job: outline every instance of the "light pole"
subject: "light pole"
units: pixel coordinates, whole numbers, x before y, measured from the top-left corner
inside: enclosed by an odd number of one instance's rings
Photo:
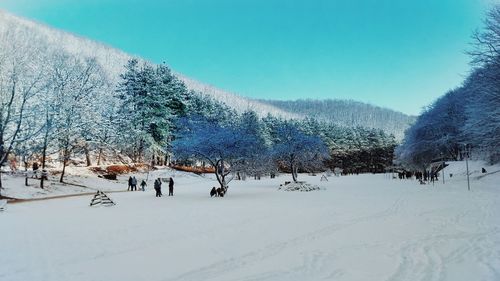
[[[442,171],[443,177],[442,175],[443,180],[443,184],[445,184],[445,172],[444,174],[445,163],[443,154],[441,151],[440,156],[441,154],[442,166]]]
[[[469,173],[468,160],[470,152],[470,145],[468,144],[464,144],[465,148],[465,152],[466,166],[467,179],[468,187],[469,192],[470,190],[470,184]]]

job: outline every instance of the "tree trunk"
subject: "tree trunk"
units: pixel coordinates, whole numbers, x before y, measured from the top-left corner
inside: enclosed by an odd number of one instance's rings
[[[2,169],[4,160],[5,160],[4,155],[5,152],[4,147],[4,143],[2,130],[0,130],[0,194],[1,196],[1,191],[3,187],[2,182],[2,176],[1,178],[2,173]]]
[[[28,163],[26,159],[26,157],[27,156],[23,155],[23,161],[25,169],[25,186],[29,186],[28,179],[28,172],[27,174],[28,168]]]
[[[297,178],[296,169],[295,165],[292,162],[291,164],[291,168],[292,178],[294,182],[297,182]]]
[[[46,119],[44,139],[42,150],[42,158],[41,173],[40,188],[43,189],[44,187],[45,174],[44,174],[46,163],[46,158],[48,143],[49,134],[52,120],[50,118],[48,108],[46,111]]]
[[[59,182],[61,183],[65,182],[62,180],[64,179],[65,171],[69,157],[70,152],[69,149],[65,148],[63,152],[63,167]]]
[[[221,188],[225,188],[225,177],[222,175],[218,173],[217,168],[215,172],[216,176],[216,177],[219,183]]]
[[[65,182],[63,180],[65,173],[66,166],[67,162],[65,158],[63,161],[63,167],[59,182],[61,183]]]
[[[88,146],[88,144],[86,143],[84,148],[86,159],[86,163],[87,167],[92,165],[89,151]]]
[[[216,177],[222,189],[227,190],[226,175],[224,168],[224,164],[223,160],[218,160],[216,163],[215,167],[215,171]]]
[[[103,151],[102,147],[100,148],[99,149],[98,157],[97,161],[97,165],[100,166],[101,164],[101,159]]]
[[[45,178],[44,173],[46,164],[46,160],[47,142],[48,144],[47,138],[47,134],[44,140],[44,143],[42,151],[42,159],[41,172],[42,174],[40,182],[40,188],[44,189],[44,182]]]

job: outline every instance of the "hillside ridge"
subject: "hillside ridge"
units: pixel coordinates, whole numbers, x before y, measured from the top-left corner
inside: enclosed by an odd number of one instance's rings
[[[130,54],[113,47],[73,33],[57,29],[45,24],[11,14],[5,10],[0,10],[0,34],[8,32],[16,32],[24,34],[26,40],[30,40],[40,45],[45,44],[53,48],[60,48],[72,55],[83,57],[95,57],[102,66],[109,81],[114,85],[118,84],[121,75],[124,71],[126,62],[133,58],[146,62],[148,61],[136,55]],[[311,116],[311,110],[304,109],[310,105],[327,104],[329,100],[317,100],[303,99],[295,101],[279,101],[254,99],[242,96],[193,79],[183,74],[173,70],[176,76],[186,84],[187,88],[201,93],[227,105],[240,113],[249,110],[255,111],[259,116],[263,117],[269,114],[286,119],[302,119],[306,116]],[[339,111],[339,107],[320,107],[324,112],[317,112],[312,115],[322,121],[330,122],[347,127],[357,126],[380,129],[392,134],[400,139],[412,118],[402,113],[389,109],[384,109],[362,102],[336,100],[337,104],[341,102],[356,106],[351,112],[351,120],[339,117],[350,110],[345,108]],[[379,116],[376,120],[388,116],[383,125],[373,123],[374,115]],[[298,102],[303,102],[302,109],[290,105]],[[366,112],[362,114],[353,110],[365,107]],[[0,45],[2,44],[0,36]],[[333,115],[332,112],[338,113]]]

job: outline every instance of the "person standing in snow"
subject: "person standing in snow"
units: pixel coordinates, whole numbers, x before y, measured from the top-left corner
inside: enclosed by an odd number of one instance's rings
[[[131,190],[134,191],[134,190],[137,191],[137,179],[134,177],[136,176],[132,177],[132,185]]]
[[[128,180],[128,186],[127,191],[131,190],[132,186],[132,176],[130,176]]]
[[[160,197],[162,196],[161,191],[161,182],[159,178],[157,178],[154,183],[154,188],[156,192],[156,197]]]
[[[142,191],[145,191],[145,186],[146,188],[147,184],[145,180],[142,180],[141,185],[140,183]]]
[[[39,166],[37,162],[34,162],[32,166],[34,176],[36,177],[34,178],[38,178],[37,173],[38,175],[38,172]]]
[[[173,196],[174,182],[172,177],[170,177],[169,184],[169,196]]]

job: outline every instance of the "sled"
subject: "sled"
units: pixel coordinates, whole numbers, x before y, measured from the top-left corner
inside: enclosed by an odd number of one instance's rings
[[[97,193],[96,193],[91,201],[90,206],[102,205],[105,206],[112,206],[116,205],[106,194],[101,191],[97,191]]]

